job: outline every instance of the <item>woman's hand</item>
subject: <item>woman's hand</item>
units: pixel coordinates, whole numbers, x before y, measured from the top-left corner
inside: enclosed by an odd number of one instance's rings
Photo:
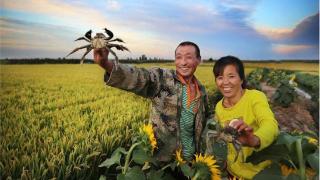
[[[240,136],[239,134],[237,141],[238,140],[242,145],[256,148],[259,148],[260,144],[260,140],[259,137],[255,136],[253,130],[253,128],[249,126],[241,119],[235,119],[237,120],[232,120],[229,124],[229,126],[235,129],[239,132]]]

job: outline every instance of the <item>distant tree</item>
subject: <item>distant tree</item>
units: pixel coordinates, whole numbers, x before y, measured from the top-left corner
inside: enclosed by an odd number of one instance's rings
[[[208,60],[209,62],[213,62],[213,58],[210,57]]]
[[[140,56],[139,59],[139,60],[143,61],[147,61],[147,56],[144,54]]]

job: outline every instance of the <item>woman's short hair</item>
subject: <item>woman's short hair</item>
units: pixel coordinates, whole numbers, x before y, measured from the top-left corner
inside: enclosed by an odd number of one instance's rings
[[[223,74],[224,70],[227,65],[233,65],[236,67],[237,73],[238,73],[240,78],[243,82],[241,86],[242,86],[243,89],[246,88],[246,81],[245,77],[244,68],[242,61],[238,58],[234,56],[232,56],[228,55],[230,56],[225,56],[220,58],[217,62],[215,62],[213,69],[213,71],[215,78]]]

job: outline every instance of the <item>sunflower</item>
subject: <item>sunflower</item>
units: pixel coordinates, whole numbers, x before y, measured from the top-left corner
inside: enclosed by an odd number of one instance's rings
[[[175,155],[177,163],[178,166],[186,163],[185,159],[184,161],[182,156],[181,153],[181,149],[180,148],[176,150]]]
[[[291,168],[283,164],[280,164],[281,170],[283,176],[287,176],[292,173],[295,173],[295,169],[293,168]]]
[[[296,76],[297,75],[293,74],[290,79],[289,81],[290,83],[291,84],[296,87],[297,87],[297,83],[295,82]]]
[[[306,174],[308,178],[309,179],[313,179],[313,177],[317,174],[316,171],[310,168],[306,168]]]
[[[191,179],[196,179],[200,177],[202,178],[203,177],[206,179],[205,177],[210,177],[211,180],[220,180],[221,178],[221,173],[219,169],[218,170],[218,165],[216,165],[216,161],[213,156],[208,155],[204,155],[204,156],[200,153],[199,155],[195,155],[196,159],[193,161],[193,165],[196,169],[196,171],[195,176]]]
[[[141,130],[142,132],[142,133],[146,134],[149,140],[149,142],[152,148],[151,151],[152,153],[156,147],[157,149],[157,142],[154,135],[153,129],[151,124],[146,124],[148,125],[144,125]]]
[[[311,144],[318,145],[318,140],[314,138],[308,137],[307,138],[308,142]]]

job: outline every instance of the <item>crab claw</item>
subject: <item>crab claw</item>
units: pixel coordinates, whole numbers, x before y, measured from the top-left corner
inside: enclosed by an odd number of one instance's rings
[[[112,39],[114,35],[113,34],[111,31],[106,28],[104,28],[104,29],[106,33],[106,35],[107,33],[109,37],[105,39],[108,40]]]
[[[89,39],[89,40],[93,39],[91,37],[92,30],[88,30],[90,31],[86,32],[85,37]]]

